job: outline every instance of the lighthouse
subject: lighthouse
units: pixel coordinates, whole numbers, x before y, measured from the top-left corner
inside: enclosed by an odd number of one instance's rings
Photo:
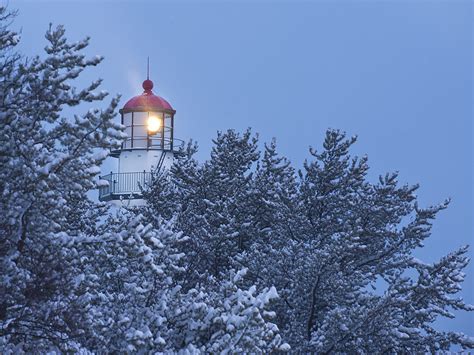
[[[102,183],[99,189],[99,201],[113,201],[119,204],[126,204],[130,206],[138,206],[144,203],[141,193],[142,189],[151,181],[152,174],[162,169],[168,169],[171,165],[175,154],[183,142],[174,138],[174,120],[176,112],[167,100],[153,93],[154,83],[147,77],[142,86],[144,90],[142,94],[134,97],[127,101],[123,108],[119,110],[122,125],[124,126],[127,137],[120,148],[111,152],[111,156],[118,159],[118,171],[101,177]]]

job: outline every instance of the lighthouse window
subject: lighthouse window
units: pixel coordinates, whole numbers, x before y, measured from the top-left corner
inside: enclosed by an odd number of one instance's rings
[[[131,126],[131,121],[132,113],[125,113],[123,116],[123,125],[127,126]]]
[[[167,114],[165,116],[165,124],[164,124],[167,128],[171,127],[171,115]]]
[[[124,147],[126,148],[130,148],[131,146],[131,135],[132,137],[131,127],[129,126],[125,128],[125,134],[127,134],[127,138],[125,142],[124,143]]]
[[[147,147],[147,131],[146,126],[142,125],[134,125],[134,132],[133,134],[134,138],[133,147]]]
[[[147,147],[147,136],[146,123],[148,116],[148,112],[134,112],[132,122],[132,134],[133,136],[131,142],[131,148],[143,148]]]
[[[124,148],[131,148],[132,146],[132,113],[124,113],[122,117],[122,123],[125,127],[125,133],[126,133],[128,137],[124,143],[123,144]]]
[[[143,125],[139,125],[141,126],[134,126],[134,138],[146,138],[147,134],[147,127]]]
[[[134,113],[133,122],[134,126],[145,125],[146,125],[146,121],[148,117],[148,112],[136,112]]]

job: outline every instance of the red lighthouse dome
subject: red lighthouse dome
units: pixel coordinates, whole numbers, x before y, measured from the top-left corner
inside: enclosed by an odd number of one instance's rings
[[[138,111],[174,111],[170,103],[160,96],[156,95],[152,92],[153,86],[153,82],[148,79],[143,82],[142,86],[144,90],[142,94],[134,97],[129,100],[124,106],[122,110],[125,112]]]

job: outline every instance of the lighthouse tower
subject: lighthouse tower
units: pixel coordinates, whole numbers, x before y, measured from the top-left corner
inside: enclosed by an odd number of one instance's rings
[[[111,156],[118,159],[118,171],[101,177],[104,183],[99,189],[99,200],[104,201],[116,201],[120,204],[125,203],[131,206],[141,205],[145,202],[141,198],[141,188],[145,187],[151,180],[152,173],[162,169],[168,169],[171,165],[177,149],[183,142],[174,138],[174,117],[176,112],[165,99],[153,93],[154,83],[148,77],[142,84],[144,90],[142,94],[132,98],[119,110],[121,117],[121,122],[125,127],[125,132],[128,136],[119,150],[112,151]]]

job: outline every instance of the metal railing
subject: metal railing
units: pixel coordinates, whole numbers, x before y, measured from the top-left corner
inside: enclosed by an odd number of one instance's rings
[[[141,188],[145,188],[151,181],[152,177],[152,173],[143,171],[143,172],[112,173],[100,177],[101,181],[101,185],[99,188],[99,201],[117,200],[121,198],[129,198],[130,196],[133,198],[139,198],[141,195]]]
[[[134,150],[138,149],[151,150],[160,150],[173,152],[176,155],[185,144],[183,140],[174,138],[172,139],[165,137],[165,139],[146,136],[134,136],[133,138],[131,137],[126,138],[122,144],[120,149],[114,150],[111,152],[111,156],[115,157],[119,156],[121,151],[126,150]]]

